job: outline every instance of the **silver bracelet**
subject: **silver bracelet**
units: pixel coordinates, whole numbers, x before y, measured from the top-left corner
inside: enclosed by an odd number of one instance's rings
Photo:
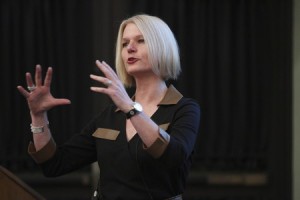
[[[45,129],[44,130],[45,126],[36,127],[31,124],[30,123],[31,132],[34,134],[43,133]],[[49,127],[49,123],[47,123],[46,126]]]

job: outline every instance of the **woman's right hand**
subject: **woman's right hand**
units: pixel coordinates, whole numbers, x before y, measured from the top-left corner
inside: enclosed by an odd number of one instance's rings
[[[53,97],[50,91],[50,87],[52,78],[53,70],[51,67],[48,67],[44,82],[44,84],[42,80],[42,69],[40,65],[36,65],[35,76],[35,81],[33,81],[31,74],[27,72],[26,75],[27,88],[31,90],[28,91],[21,86],[17,86],[17,88],[22,95],[26,98],[31,114],[31,115],[35,116],[39,116],[46,113],[46,111],[47,111],[54,107],[61,105],[66,105],[71,103],[69,99],[67,99],[61,98],[61,99]]]

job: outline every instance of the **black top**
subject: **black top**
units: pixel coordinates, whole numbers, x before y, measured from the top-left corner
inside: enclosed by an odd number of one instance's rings
[[[167,142],[163,136],[154,143],[155,147],[146,148],[137,133],[130,141],[127,141],[126,132],[126,115],[122,112],[117,110],[113,104],[109,106],[89,123],[79,135],[75,135],[65,144],[56,148],[54,155],[49,159],[41,164],[43,171],[46,176],[58,176],[72,171],[88,164],[98,161],[100,169],[100,189],[104,199],[163,199],[182,194],[184,190],[188,173],[191,163],[191,158],[198,132],[200,117],[200,112],[198,104],[192,99],[185,98],[172,86],[170,86],[164,98],[160,103],[158,109],[151,118],[156,123],[170,136]],[[148,149],[157,150],[165,144],[166,147],[158,158]]]

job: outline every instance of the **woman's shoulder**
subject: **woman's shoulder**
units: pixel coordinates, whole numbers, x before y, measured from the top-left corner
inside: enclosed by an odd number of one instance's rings
[[[185,97],[183,96],[178,103],[178,106],[187,106],[195,109],[199,109],[200,111],[200,106],[199,102],[195,99],[190,97]]]

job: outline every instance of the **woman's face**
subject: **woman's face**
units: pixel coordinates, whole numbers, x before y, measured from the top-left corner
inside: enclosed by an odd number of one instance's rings
[[[127,73],[133,76],[138,76],[148,74],[153,71],[149,63],[147,46],[145,42],[144,38],[142,34],[135,24],[131,23],[128,24],[127,24],[124,30],[122,40],[122,51],[121,53],[123,61],[124,62]]]

